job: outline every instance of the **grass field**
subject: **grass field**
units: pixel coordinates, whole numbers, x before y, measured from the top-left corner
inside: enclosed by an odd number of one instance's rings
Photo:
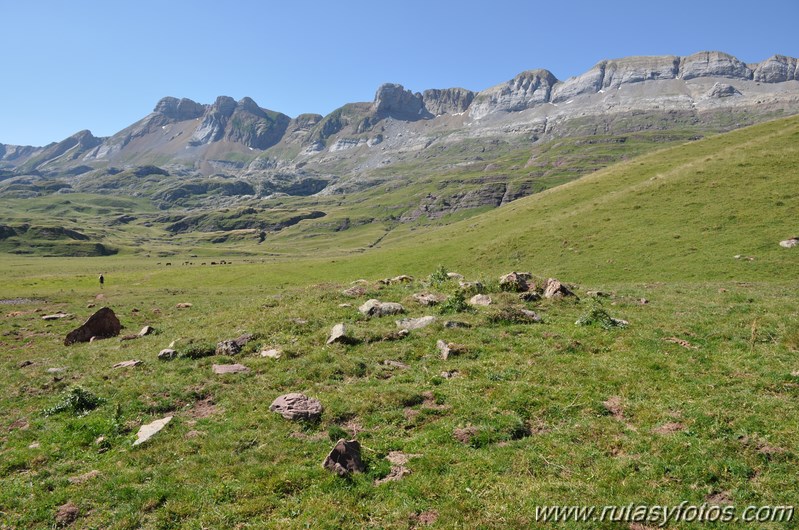
[[[446,226],[393,226],[381,233],[363,233],[363,240],[382,240],[361,252],[351,253],[352,232],[326,233],[307,246],[264,247],[230,244],[230,255],[202,256],[202,246],[168,258],[123,252],[111,257],[69,258],[0,257],[0,369],[0,528],[48,528],[62,524],[77,528],[419,528],[648,528],[616,522],[546,523],[535,520],[537,505],[720,504],[741,510],[750,505],[792,505],[799,491],[796,484],[799,377],[799,249],[782,249],[777,242],[799,234],[797,188],[799,181],[799,120],[794,117],[640,156],[564,185]],[[494,304],[448,315],[416,303],[411,295],[424,291],[457,297],[458,282],[430,279],[440,265],[483,283]],[[113,308],[129,334],[151,324],[158,332],[135,340],[110,339],[64,347],[63,337],[102,305]],[[527,302],[499,289],[498,276],[515,269],[533,272],[539,287],[548,276],[571,284],[579,298]],[[437,322],[398,340],[393,316],[367,319],[356,308],[369,298],[403,303],[409,316],[435,315]],[[322,460],[339,437],[356,437],[362,445],[366,472],[342,479],[321,468]],[[321,421],[295,424],[268,410],[273,398],[288,392],[302,392],[323,402]],[[178,352],[247,333],[256,335],[239,355],[158,361],[157,353],[174,341]],[[103,400],[88,414],[44,414],[77,385]],[[173,415],[167,427],[141,446],[132,447],[139,426]],[[625,328],[574,324],[594,310],[630,322]],[[331,326],[343,321],[358,342],[350,345],[325,344]],[[402,480],[375,484],[390,474],[392,451],[410,454]],[[463,345],[463,354],[443,360],[435,347],[438,339]],[[248,374],[215,375],[210,366],[236,362],[249,367]],[[78,510],[73,522],[56,518],[60,507],[70,503]],[[413,283],[381,285],[377,279],[412,274]],[[352,298],[341,292],[363,277],[365,293]],[[520,323],[522,307],[541,315],[540,323]],[[258,355],[270,346],[284,351],[278,361]],[[59,310],[73,316],[52,322],[40,318]],[[134,368],[111,368],[129,358],[144,361]],[[668,523],[671,528],[704,528],[708,524]],[[447,319],[471,324],[468,328],[445,328]],[[756,525],[765,528],[792,528],[791,522]],[[233,261],[230,265],[199,265],[212,260]],[[729,527],[753,528],[740,520]]]

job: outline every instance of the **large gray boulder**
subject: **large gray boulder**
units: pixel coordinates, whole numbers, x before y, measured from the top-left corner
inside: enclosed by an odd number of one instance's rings
[[[370,299],[359,307],[359,311],[366,316],[370,317],[375,316],[379,317],[404,313],[405,309],[401,304],[392,302],[384,302],[374,299]]]
[[[306,396],[300,393],[291,393],[282,395],[275,399],[270,406],[270,410],[278,413],[286,419],[291,420],[304,420],[313,421],[318,420],[322,413],[323,409],[320,401]]]
[[[111,308],[103,307],[92,315],[84,324],[69,333],[64,340],[64,345],[70,345],[79,342],[89,342],[92,338],[99,339],[113,337],[119,335],[121,328],[120,322]]]

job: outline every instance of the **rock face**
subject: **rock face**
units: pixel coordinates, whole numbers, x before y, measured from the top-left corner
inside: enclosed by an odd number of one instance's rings
[[[759,82],[772,83],[777,83],[795,80],[799,80],[799,62],[796,58],[792,58],[780,55],[775,55],[759,64],[754,71],[754,80]]]
[[[282,395],[275,399],[270,406],[270,410],[278,413],[284,418],[290,420],[300,420],[315,421],[319,419],[323,411],[321,403],[317,400],[306,396],[300,393],[291,393]]]
[[[165,97],[159,101],[154,110],[155,113],[161,114],[175,121],[181,121],[195,119],[201,117],[205,111],[206,107],[187,98],[178,99],[173,97]]]
[[[420,119],[429,115],[425,109],[422,95],[405,89],[402,85],[396,84],[384,84],[377,89],[373,105],[375,113],[379,116],[384,116],[411,121]]]
[[[752,79],[754,73],[747,66],[747,65],[731,55],[722,52],[712,51],[703,51],[681,59],[679,77],[686,80],[699,77],[723,77],[743,79]]]
[[[488,89],[477,94],[473,101],[469,111],[471,117],[479,119],[493,112],[515,112],[524,110],[550,101],[551,92],[557,80],[553,74],[547,70],[534,70],[521,73],[508,82]]]
[[[448,89],[430,89],[424,91],[422,96],[424,105],[428,112],[435,116],[447,114],[461,114],[465,112],[472,102],[475,96],[475,92],[460,88],[452,88]]]
[[[370,299],[359,307],[359,311],[366,316],[370,317],[374,316],[379,317],[404,313],[405,309],[401,304],[392,302],[384,302],[374,299]]]
[[[81,326],[70,332],[64,340],[64,345],[70,345],[79,342],[89,342],[93,337],[100,339],[113,337],[119,335],[121,328],[121,324],[111,308],[104,307],[96,312]]]
[[[323,467],[343,477],[351,473],[360,472],[364,471],[365,467],[361,459],[361,449],[358,440],[348,440],[340,439],[333,448],[323,462]]]

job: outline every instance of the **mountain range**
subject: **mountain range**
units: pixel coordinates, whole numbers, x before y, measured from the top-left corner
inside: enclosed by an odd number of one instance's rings
[[[61,177],[154,164],[171,172],[201,176],[221,174],[253,179],[274,179],[276,174],[298,182],[315,175],[320,181],[304,191],[318,192],[323,188],[411,158],[432,157],[458,144],[477,139],[483,142],[498,138],[532,143],[556,136],[670,127],[676,122],[712,124],[730,128],[757,120],[757,116],[795,112],[799,105],[799,69],[797,59],[776,55],[758,64],[747,64],[722,52],[702,52],[686,57],[671,56],[637,57],[601,61],[586,73],[560,82],[549,70],[527,70],[508,81],[477,93],[463,88],[431,89],[417,94],[397,84],[385,84],[378,88],[373,102],[347,104],[326,116],[305,113],[294,118],[262,107],[249,97],[236,101],[223,95],[210,105],[183,98],[166,97],[157,103],[152,113],[110,137],[98,138],[85,129],[59,142],[42,147],[0,145],[0,166],[5,177],[28,174]]]

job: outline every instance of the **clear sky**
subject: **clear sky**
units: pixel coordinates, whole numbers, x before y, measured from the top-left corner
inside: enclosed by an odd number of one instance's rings
[[[41,145],[61,140],[85,128],[100,136],[111,135],[148,114],[163,96],[185,97],[208,104],[220,95],[251,97],[261,106],[293,116],[306,112],[326,114],[348,102],[372,100],[377,87],[384,82],[397,82],[414,91],[458,86],[478,91],[507,80],[527,69],[547,68],[561,80],[582,73],[601,60],[636,55],[688,55],[701,50],[723,50],[746,62],[759,62],[775,54],[799,57],[799,0],[604,0],[539,1],[409,0],[396,1],[226,0],[138,0],[134,1],[94,0],[0,0],[0,144]]]

